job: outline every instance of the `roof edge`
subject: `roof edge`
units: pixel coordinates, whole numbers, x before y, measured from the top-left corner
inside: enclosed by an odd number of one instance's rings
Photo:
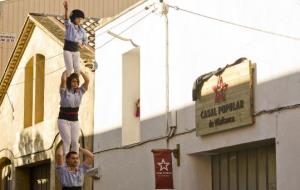
[[[30,38],[35,27],[34,22],[32,22],[28,16],[24,23],[24,24],[19,36],[8,62],[6,66],[6,68],[1,78],[0,85],[0,106],[1,106],[12,79],[14,75],[18,65],[20,57],[22,57],[23,54],[25,50],[22,47],[19,51],[19,46],[26,46],[28,42],[29,37]],[[28,29],[28,31],[25,30]]]

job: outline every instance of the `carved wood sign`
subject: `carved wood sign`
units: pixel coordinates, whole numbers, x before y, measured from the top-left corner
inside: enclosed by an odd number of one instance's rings
[[[252,76],[253,67],[250,61],[244,58],[237,60],[239,61],[222,69],[198,79],[194,87],[194,92],[196,104],[196,121],[197,135],[204,135],[253,124],[254,123],[253,114],[253,89],[252,85],[253,81],[253,74]]]

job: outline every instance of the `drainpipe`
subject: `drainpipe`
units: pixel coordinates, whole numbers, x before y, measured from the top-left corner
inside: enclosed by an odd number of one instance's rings
[[[168,5],[162,0],[160,0],[161,6],[161,15],[164,17],[165,21],[165,64],[166,74],[165,72],[166,80],[166,84],[165,82],[166,90],[166,105],[165,109],[166,125],[167,141],[167,149],[169,146],[169,138],[172,134],[173,133],[169,126],[169,109],[170,111],[169,104],[169,33],[168,14]]]

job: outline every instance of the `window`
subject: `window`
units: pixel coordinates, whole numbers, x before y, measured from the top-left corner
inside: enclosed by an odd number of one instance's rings
[[[44,119],[44,94],[45,70],[45,58],[43,55],[39,55],[39,53],[36,57],[36,61],[35,78],[35,124],[36,124],[43,121]]]
[[[136,48],[122,55],[123,65],[122,72],[123,73],[122,80],[122,84],[123,88],[122,90],[123,94],[122,123],[122,145],[126,145],[138,142],[140,141],[140,120],[138,112],[139,112],[137,105],[139,104],[140,96],[140,48]]]
[[[45,72],[45,58],[43,55],[37,54],[37,55],[31,58],[28,62],[25,68],[25,73],[24,96],[24,126],[25,128],[41,122],[44,120],[44,94]]]
[[[25,68],[25,75],[24,94],[24,126],[25,128],[30,126],[32,125],[32,121],[33,101],[33,66],[34,58],[31,58],[27,64]]]

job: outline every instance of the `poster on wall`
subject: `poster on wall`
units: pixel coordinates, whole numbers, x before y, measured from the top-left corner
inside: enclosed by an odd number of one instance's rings
[[[10,33],[0,32],[0,44],[9,43],[14,43],[16,38],[16,34],[14,33]]]
[[[156,150],[152,150],[154,158],[155,178],[155,188],[158,189],[174,189],[173,180],[172,158],[172,150],[166,149],[158,149]]]
[[[195,81],[193,92],[193,98],[195,102],[196,122],[197,136],[210,134],[231,129],[250,125],[254,123],[253,114],[253,75],[252,75],[254,68],[249,60],[245,58],[241,58],[234,63],[216,71],[201,76]]]

